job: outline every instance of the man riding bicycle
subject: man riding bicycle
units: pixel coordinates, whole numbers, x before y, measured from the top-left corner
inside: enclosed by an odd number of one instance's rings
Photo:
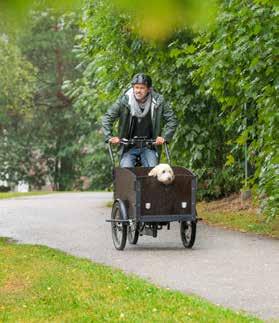
[[[153,90],[151,77],[142,73],[134,75],[131,83],[132,87],[121,96],[118,99],[107,112],[103,118],[102,124],[106,142],[113,144],[120,144],[120,138],[130,139],[139,137],[149,139],[154,139],[156,145],[161,145],[165,142],[169,142],[173,136],[177,126],[177,119],[170,105],[164,100],[163,96]],[[155,167],[158,163],[158,153],[156,148],[145,145],[137,145],[136,143],[127,147],[123,145],[120,152],[121,156],[120,167],[134,167],[136,159],[139,155],[143,167]],[[119,119],[118,136],[113,136],[112,131],[113,123]],[[162,128],[162,121],[164,125]]]

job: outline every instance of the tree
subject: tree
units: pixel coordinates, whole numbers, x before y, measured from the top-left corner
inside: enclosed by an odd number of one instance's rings
[[[72,188],[80,176],[80,160],[82,157],[82,150],[81,139],[83,135],[83,127],[80,121],[79,114],[72,108],[72,101],[65,93],[63,86],[64,80],[70,80],[76,77],[78,73],[75,69],[77,62],[73,54],[74,42],[74,38],[77,31],[77,23],[78,15],[73,13],[68,13],[62,14],[58,11],[46,8],[42,9],[40,8],[31,12],[29,28],[24,34],[21,39],[21,45],[23,52],[27,58],[38,69],[37,78],[37,89],[34,100],[36,108],[33,121],[32,130],[36,139],[36,143],[34,148],[38,151],[45,163],[48,175],[50,176],[54,189],[59,190],[63,190]]]
[[[29,168],[31,163],[30,148],[28,142],[28,133],[27,129],[30,124],[33,117],[33,97],[35,89],[35,80],[36,70],[22,55],[18,47],[14,45],[6,34],[2,34],[0,38],[0,86],[1,90],[0,97],[0,140],[1,144],[0,151],[0,180],[8,180],[10,184],[16,184],[19,180],[23,180],[27,178],[29,173]]]
[[[251,1],[243,2],[239,0],[228,1],[221,4],[216,26],[210,33],[202,33],[195,39],[196,47],[191,61],[197,68],[193,76],[201,91],[211,95],[221,104],[223,113],[223,123],[228,131],[232,134],[230,141],[235,145],[229,157],[229,164],[235,164],[235,156],[240,154],[244,156],[243,147],[248,144],[249,160],[255,170],[254,174],[250,178],[250,182],[262,197],[263,205],[271,218],[279,214],[279,139],[278,86],[278,46],[279,32],[278,9],[274,1]]]

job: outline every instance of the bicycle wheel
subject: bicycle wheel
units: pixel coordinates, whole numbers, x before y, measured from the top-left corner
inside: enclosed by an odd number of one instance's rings
[[[128,229],[127,236],[128,234],[128,240],[130,244],[137,244],[139,236],[139,225],[137,223],[133,223],[129,225],[127,229]]]
[[[196,234],[196,222],[194,221],[182,221],[180,225],[180,233],[182,242],[185,248],[190,248],[194,245]]]
[[[125,248],[127,237],[127,224],[122,222],[113,221],[112,223],[111,221],[112,234],[112,238],[114,245],[117,250],[122,250]],[[113,206],[111,215],[111,219],[114,220],[122,220],[123,218],[123,214],[121,214],[121,210],[120,203],[116,201]]]

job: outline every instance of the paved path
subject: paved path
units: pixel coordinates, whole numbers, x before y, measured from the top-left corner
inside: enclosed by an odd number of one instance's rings
[[[206,298],[215,303],[238,310],[242,309],[265,319],[274,318],[279,318],[279,240],[263,238],[250,234],[244,234],[215,228],[199,223],[197,239],[192,250],[184,249],[181,243],[177,223],[171,225],[171,231],[164,230],[159,232],[157,240],[149,236],[140,237],[138,245],[134,246],[128,245],[124,251],[116,251],[112,245],[110,225],[104,221],[110,216],[110,209],[105,207],[106,202],[111,199],[111,193],[67,193],[61,194],[19,198],[6,200],[0,200],[0,236],[11,237],[25,243],[40,244],[60,249],[75,255],[89,258],[97,262],[108,264],[122,269],[126,272],[135,273],[157,284],[188,293],[193,293]]]

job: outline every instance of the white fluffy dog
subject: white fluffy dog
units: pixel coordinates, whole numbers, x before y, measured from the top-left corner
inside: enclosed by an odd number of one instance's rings
[[[159,181],[167,185],[173,182],[173,181],[175,177],[172,168],[167,164],[160,164],[156,166],[149,172],[148,176],[150,176],[157,177],[158,181]]]

